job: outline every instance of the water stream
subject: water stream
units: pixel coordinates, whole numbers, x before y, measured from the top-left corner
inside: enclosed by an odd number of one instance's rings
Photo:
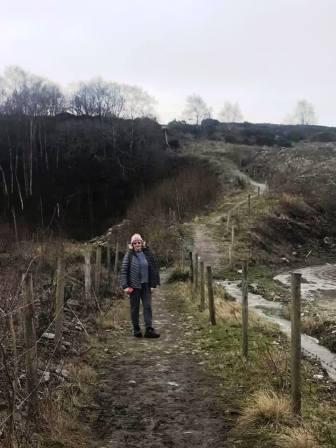
[[[291,322],[279,316],[283,305],[278,302],[271,302],[256,294],[249,293],[248,300],[250,310],[251,308],[257,314],[278,325],[281,331],[290,337],[291,331]],[[303,354],[308,357],[319,361],[321,365],[327,372],[332,380],[336,381],[336,354],[334,354],[324,347],[318,344],[318,340],[306,334],[301,334],[301,345]],[[224,286],[229,295],[233,297],[237,301],[241,303],[242,292],[238,285],[239,281],[218,281],[217,283]]]

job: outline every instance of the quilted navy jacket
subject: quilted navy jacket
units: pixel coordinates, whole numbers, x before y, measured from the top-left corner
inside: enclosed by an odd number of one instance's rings
[[[138,259],[135,254],[135,250],[131,249],[125,255],[123,259],[121,268],[120,273],[120,284],[123,289],[129,287],[141,289],[141,277],[139,263]],[[143,248],[143,252],[146,258],[148,263],[149,277],[149,287],[154,288],[160,284],[159,269],[154,257],[151,251],[147,248]]]

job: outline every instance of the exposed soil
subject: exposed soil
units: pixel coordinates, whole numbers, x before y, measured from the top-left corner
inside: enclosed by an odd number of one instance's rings
[[[198,358],[192,345],[186,337],[191,331],[191,319],[173,310],[175,305],[162,287],[161,291],[154,292],[155,327],[161,332],[161,338],[153,340],[132,338],[129,325],[127,321],[118,333],[108,333],[107,342],[110,347],[110,354],[105,357],[100,368],[101,374],[96,399],[100,407],[98,415],[93,427],[97,440],[92,446],[102,448],[149,447],[153,448],[168,447],[188,447],[217,448],[233,446],[231,442],[226,441],[231,419],[230,410],[226,409],[219,391],[219,379],[202,369],[203,362]]]

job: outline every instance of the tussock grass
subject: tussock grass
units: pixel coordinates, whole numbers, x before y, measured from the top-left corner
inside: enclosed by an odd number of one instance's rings
[[[217,298],[217,296],[215,302],[216,308],[216,313],[219,318],[224,319],[233,319],[237,321],[241,321],[241,305],[235,302],[224,300],[221,298]]]
[[[299,427],[297,428],[291,428],[287,429],[285,433],[280,435],[277,442],[277,447],[282,448],[319,448],[320,446],[314,434],[308,429],[304,427]]]
[[[98,327],[103,330],[111,329],[112,330],[116,330],[120,329],[123,322],[128,319],[129,312],[128,307],[126,304],[127,300],[126,298],[115,302],[113,306],[106,312],[101,314],[96,318],[96,322]]]
[[[242,412],[242,413],[238,420],[238,427],[247,429],[261,425],[270,425],[276,428],[282,425],[289,424],[293,418],[289,399],[283,395],[278,394],[270,390],[261,390],[252,395]]]

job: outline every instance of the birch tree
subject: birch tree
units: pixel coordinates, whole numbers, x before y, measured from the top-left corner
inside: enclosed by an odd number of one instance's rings
[[[293,112],[285,117],[284,122],[288,124],[311,125],[317,124],[317,118],[314,105],[308,101],[304,99],[298,101],[295,107]]]
[[[224,107],[222,109],[219,114],[221,121],[229,123],[240,122],[244,121],[243,120],[243,115],[240,108],[239,104],[237,102],[233,103],[232,103],[228,101],[224,103]]]
[[[211,111],[201,96],[195,94],[189,95],[186,99],[186,105],[184,110],[182,114],[184,119],[189,122],[197,125],[201,124],[202,120],[211,117]]]

